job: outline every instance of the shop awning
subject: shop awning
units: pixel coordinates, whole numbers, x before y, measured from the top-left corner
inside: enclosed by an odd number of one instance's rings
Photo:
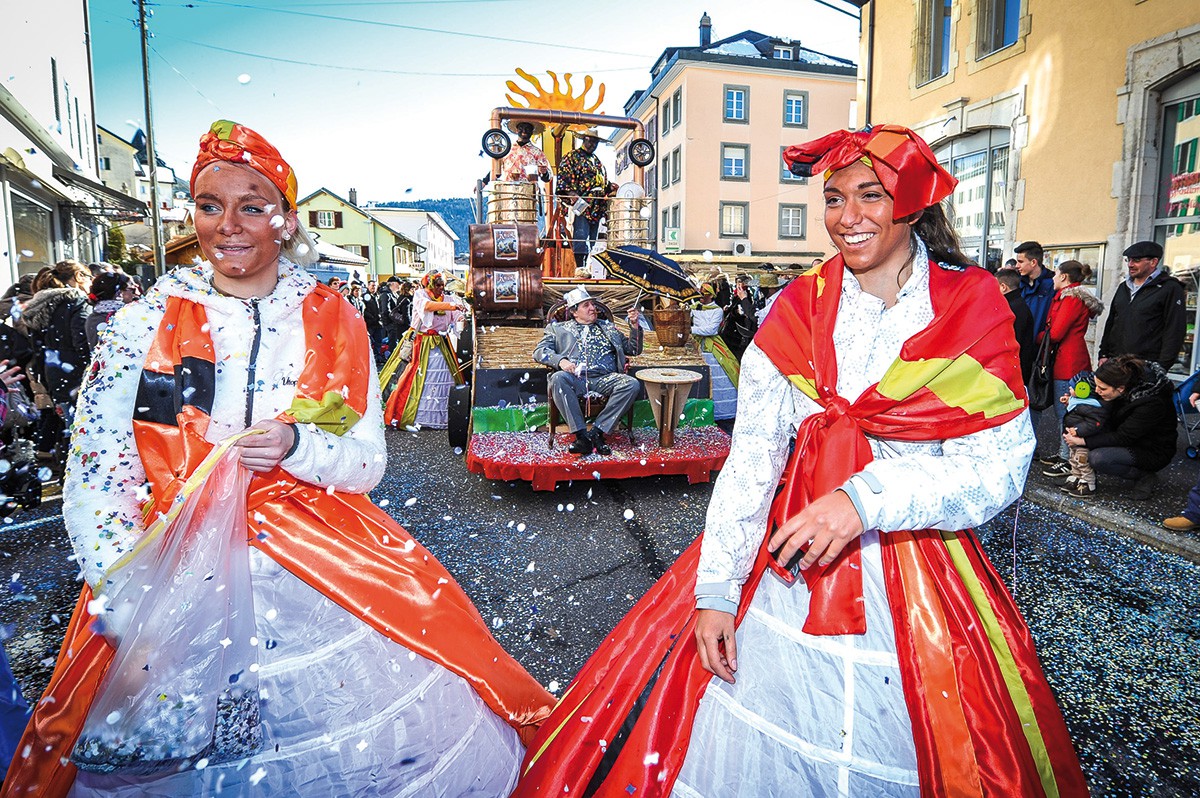
[[[68,170],[55,166],[52,171],[56,178],[87,193],[97,200],[99,207],[86,208],[89,212],[116,220],[131,221],[140,221],[149,214],[145,203]]]

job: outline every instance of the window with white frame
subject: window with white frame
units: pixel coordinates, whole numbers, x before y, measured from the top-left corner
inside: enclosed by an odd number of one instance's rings
[[[773,50],[773,57],[778,60],[793,60],[793,48],[790,46],[784,46],[776,45]]]
[[[320,229],[333,229],[335,225],[335,219],[334,212],[330,211],[317,211],[317,227]]]
[[[676,127],[682,122],[682,88],[678,88],[674,93],[671,100],[672,118],[672,127]]]
[[[681,203],[675,203],[671,209],[671,226],[675,228],[679,228],[681,223]]]
[[[669,131],[671,127],[671,106],[669,102],[663,104],[661,111],[661,135],[666,135]]]
[[[745,238],[747,229],[748,203],[740,202],[721,202],[719,211],[720,237]]]
[[[98,158],[99,166],[102,171],[111,171],[111,158],[107,156],[102,156]]]
[[[676,147],[671,154],[671,184],[679,183],[682,178],[681,165],[681,147]]]
[[[951,141],[936,151],[938,161],[960,181],[950,199],[954,228],[962,244],[962,251],[977,263],[994,270],[1002,263],[1008,190],[1010,133],[1007,127],[987,130]]]
[[[669,187],[671,183],[670,178],[671,174],[670,155],[668,154],[667,156],[663,157],[661,165],[661,188],[665,189]]]
[[[780,204],[779,209],[779,238],[805,239],[806,233],[806,204]]]
[[[783,99],[783,126],[788,127],[807,127],[808,105],[808,92],[789,90],[784,92]]]
[[[977,11],[979,28],[977,34],[977,58],[982,58],[1015,43],[1018,38],[1021,0],[980,0]]]
[[[749,87],[726,85],[724,89],[724,101],[723,118],[725,122],[748,123]]]
[[[748,159],[749,145],[724,143],[721,146],[721,180],[748,180]]]

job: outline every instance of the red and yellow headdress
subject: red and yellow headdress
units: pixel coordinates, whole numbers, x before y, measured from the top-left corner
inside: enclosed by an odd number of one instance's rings
[[[939,165],[935,156],[925,141],[910,129],[896,125],[881,125],[859,131],[840,130],[808,143],[788,147],[783,154],[783,160],[794,175],[809,177],[821,171],[828,173],[844,168],[860,160],[873,169],[894,202],[894,219],[898,220],[936,204],[951,195],[958,181]]]
[[[420,283],[422,288],[428,290],[431,288],[434,280],[442,278],[441,272],[429,272],[422,277]]]
[[[297,183],[294,170],[282,157],[278,150],[252,129],[228,120],[217,120],[200,140],[200,150],[193,167],[190,184],[193,195],[197,177],[204,168],[216,161],[222,160],[246,165],[263,175],[279,189],[285,200],[289,210],[294,209],[297,201]]]

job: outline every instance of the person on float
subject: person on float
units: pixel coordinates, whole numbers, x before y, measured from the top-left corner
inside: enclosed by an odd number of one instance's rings
[[[639,795],[733,796],[738,795],[1086,795],[1087,789],[1066,728],[1033,649],[1029,629],[969,528],[986,520],[1020,495],[1034,444],[1009,312],[989,273],[966,263],[940,205],[956,184],[917,134],[900,126],[883,126],[858,132],[841,131],[784,152],[784,161],[799,174],[825,173],[825,225],[840,255],[792,281],[779,297],[742,361],[738,416],[754,420],[735,427],[731,451],[713,491],[705,533],[637,604],[586,664],[529,748],[516,796]]]
[[[297,219],[295,173],[274,147],[249,128],[222,119],[201,140],[191,179],[199,244],[207,260],[162,276],[143,300],[116,313],[99,345],[81,395],[64,492],[64,517],[85,583],[55,671],[4,781],[4,796],[249,794],[257,790],[280,795],[396,795],[420,785],[436,794],[505,794],[514,782],[526,738],[553,700],[498,644],[464,593],[445,569],[367,496],[385,471],[386,453],[379,393],[364,323],[336,290],[319,284],[302,267],[315,261],[313,242]],[[260,432],[235,441],[241,464],[252,472],[246,517],[254,602],[263,751],[242,761],[177,768],[155,775],[84,772],[69,764],[72,750],[115,649],[90,621],[88,604],[109,568],[140,541],[146,521],[171,507],[187,479],[218,442],[248,428]]]
[[[701,299],[699,305],[691,309],[691,332],[701,350],[705,361],[709,367],[715,420],[733,419],[737,410],[737,389],[740,371],[739,362],[720,335],[720,330],[724,316],[724,310],[715,303],[716,289],[714,285],[706,282],[700,285]]]
[[[458,324],[463,318],[468,306],[462,298],[445,291],[445,279],[440,272],[430,272],[421,278],[421,287],[415,292],[412,302],[412,320],[409,335],[412,339],[411,356],[387,402],[384,419],[391,426],[445,429],[448,423],[449,393],[451,387],[464,382],[449,336],[456,333]]]
[[[640,313],[636,305],[628,310],[629,336],[621,332],[612,321],[600,318],[597,305],[584,286],[565,293],[564,301],[569,320],[549,324],[532,354],[534,360],[555,369],[548,378],[548,386],[557,407],[575,438],[568,451],[585,457],[594,451],[604,457],[613,453],[606,437],[636,400],[641,390],[640,381],[625,372],[627,357],[641,354],[643,346],[643,332],[640,326]],[[589,429],[579,401],[589,394],[599,394],[607,397],[607,402]]]

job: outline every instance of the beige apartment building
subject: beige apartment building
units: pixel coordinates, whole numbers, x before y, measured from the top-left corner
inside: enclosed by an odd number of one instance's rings
[[[631,96],[625,106],[626,115],[642,120],[656,148],[657,162],[646,169],[647,194],[656,198],[652,229],[659,250],[685,262],[712,262],[732,267],[754,267],[768,261],[779,266],[807,265],[834,252],[822,225],[822,187],[819,181],[797,178],[785,170],[781,157],[783,149],[850,125],[856,89],[856,65],[809,49],[796,40],[747,31],[713,42],[709,16],[701,19],[699,46],[667,48],[653,66],[650,85]],[[633,179],[627,150],[633,133],[625,130],[615,138],[617,183]]]
[[[1107,305],[1124,274],[1121,251],[1134,240],[1156,240],[1165,247],[1164,264],[1189,286],[1189,308],[1196,313],[1196,274],[1200,267],[1200,175],[1196,167],[1200,120],[1200,4],[1178,0],[875,0],[864,10],[865,30],[874,29],[874,47],[864,34],[861,60],[870,66],[860,80],[859,124],[897,122],[917,129],[960,182],[953,199],[957,228],[970,255],[993,265],[1012,256],[1013,245],[1032,238],[1050,249],[1054,262],[1074,257],[1096,268],[1096,289]],[[1191,345],[1195,324],[1191,322],[1179,372],[1190,373],[1199,365]]]

